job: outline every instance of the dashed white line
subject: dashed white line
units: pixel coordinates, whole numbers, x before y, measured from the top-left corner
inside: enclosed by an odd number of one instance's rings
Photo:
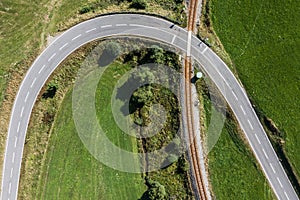
[[[12,159],[12,163],[14,163],[15,157],[15,152],[13,152]]]
[[[260,145],[261,143],[256,133],[255,132],[255,136],[257,140],[259,143]]]
[[[269,163],[271,167],[274,174],[276,174],[276,172],[272,164],[273,163]]]
[[[218,73],[221,77],[227,86],[231,89],[230,85],[228,83],[222,74],[218,71]]]
[[[174,35],[172,39],[171,44],[173,44],[176,38],[176,35]]]
[[[56,53],[54,53],[48,60],[49,63],[56,55]]]
[[[278,176],[277,179],[281,187],[283,188],[283,186]]]
[[[76,40],[77,38],[81,37],[82,34],[80,34],[78,35],[73,38],[72,37],[72,41]]]
[[[204,54],[208,48],[206,45],[205,49],[200,53],[203,54]]]
[[[35,77],[30,87],[31,89],[35,83],[37,78]]]
[[[238,101],[238,98],[234,91],[232,89],[232,93],[236,100]]]
[[[29,95],[29,91],[28,91],[24,100],[25,104],[26,103]]]
[[[112,25],[105,25],[101,26],[101,28],[105,28],[112,27]]]
[[[242,105],[240,105],[240,107],[244,115],[246,115],[246,113]]]
[[[88,33],[96,30],[98,28],[95,28],[85,31],[85,33]]]
[[[18,124],[17,131],[18,134],[20,126],[20,121]]]
[[[262,149],[263,152],[266,158],[269,159],[269,158],[264,149]]]
[[[8,192],[10,195],[11,191],[11,181],[9,184],[9,190]]]
[[[136,24],[129,24],[129,26],[134,26],[146,28],[148,28],[150,27],[142,25]]]
[[[17,145],[18,138],[15,136],[15,142],[14,147],[18,146]]]
[[[66,43],[61,47],[59,49],[60,51],[68,45],[68,43]]]
[[[115,25],[120,27],[121,26],[127,26],[127,24],[117,24]]]
[[[20,117],[22,117],[24,109],[24,105],[21,110]]]
[[[190,56],[191,54],[191,43],[192,31],[188,31],[188,35],[187,48],[187,56]]]
[[[45,65],[43,65],[41,69],[40,69],[38,73],[40,74],[43,70],[45,67]]]
[[[290,199],[287,194],[285,190],[284,193],[288,200]]]
[[[253,127],[250,121],[249,120],[248,118],[247,122],[248,120],[248,124],[249,124],[251,129],[253,130]]]
[[[225,82],[225,79],[223,75],[219,73],[224,82]]]
[[[11,168],[10,178],[12,178],[13,174],[13,168]]]

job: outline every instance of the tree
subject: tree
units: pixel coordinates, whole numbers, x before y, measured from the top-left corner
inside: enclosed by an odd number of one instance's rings
[[[166,190],[165,192],[165,187],[158,182],[157,181],[147,180],[148,189],[143,195],[141,198],[141,200],[162,200],[166,199],[167,195]]]
[[[133,0],[130,6],[130,8],[141,9],[145,9],[147,6],[147,2],[144,0]]]
[[[151,48],[150,52],[149,50],[150,56],[150,60],[155,63],[162,64],[164,64],[165,55],[164,54],[164,50],[156,45],[152,45]]]

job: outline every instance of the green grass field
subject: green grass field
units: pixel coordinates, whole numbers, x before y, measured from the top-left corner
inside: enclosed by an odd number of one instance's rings
[[[300,117],[299,113],[300,107],[300,40],[299,34],[300,30],[300,1],[273,1],[269,0],[263,1],[245,1],[231,0],[225,1],[211,0],[211,15],[214,29],[232,60],[237,70],[239,76],[255,105],[268,117],[272,119],[284,135],[286,153],[295,170],[299,178],[300,176]]]
[[[36,199],[128,199],[137,199],[141,197],[146,188],[142,174],[134,174],[117,171],[102,164],[93,157],[89,153],[81,141],[76,131],[72,116],[72,91],[69,91],[66,96],[62,104],[54,125],[53,133],[52,133],[46,159],[43,170],[42,178],[39,185]],[[121,130],[114,124],[114,120],[103,120],[111,117],[111,109],[107,109],[109,107],[111,93],[116,79],[112,79],[111,73],[121,74],[127,71],[129,66],[116,64],[110,68],[103,76],[97,90],[97,101],[101,99],[101,102],[107,105],[99,107],[98,117],[105,130],[109,126],[111,131],[107,131],[109,138],[117,145],[125,149],[137,152],[137,146],[135,138],[130,137],[126,134],[122,134]]]
[[[251,151],[245,149],[243,142],[237,142],[240,140],[234,128],[230,127],[230,121],[227,121],[225,126],[217,143],[209,155],[209,172],[214,194],[217,200],[218,199],[275,199],[268,183],[261,171],[260,168],[257,168],[256,162],[252,154],[248,153]]]
[[[245,143],[241,136],[242,132],[238,132],[237,125],[230,116],[226,118],[220,137],[216,144],[208,154],[209,176],[211,183],[214,196],[218,199],[275,199],[269,185],[257,163],[249,147]],[[212,120],[217,120],[215,118],[222,114],[216,110],[216,108],[212,103],[208,96],[206,84],[211,84],[211,80],[207,79],[205,84],[203,80],[198,81],[196,85],[199,95],[201,104],[203,105],[201,115],[202,131],[207,132],[208,127]],[[215,91],[211,90],[209,95],[219,99],[220,97]],[[214,116],[214,119],[210,118]]]

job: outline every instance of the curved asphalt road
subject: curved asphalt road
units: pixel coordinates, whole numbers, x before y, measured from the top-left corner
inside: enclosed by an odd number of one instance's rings
[[[225,63],[209,48],[198,39],[190,34],[185,30],[165,20],[150,16],[133,14],[117,14],[113,15],[99,17],[79,24],[73,27],[64,33],[51,43],[35,61],[27,73],[20,87],[13,106],[7,139],[3,169],[1,200],[13,200],[17,199],[20,170],[25,138],[28,124],[33,106],[40,91],[48,78],[55,69],[65,58],[82,45],[98,38],[129,35],[145,37],[155,39],[167,43],[176,47],[185,52],[191,47],[187,54],[191,54],[204,68],[207,73],[221,91],[234,113],[250,144],[253,151],[278,199],[290,199],[296,200],[298,198],[282,167],[268,139],[264,130],[253,109],[245,92]]]

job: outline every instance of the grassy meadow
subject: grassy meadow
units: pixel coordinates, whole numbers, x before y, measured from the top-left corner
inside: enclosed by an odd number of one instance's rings
[[[282,135],[284,142],[283,147],[298,177],[300,177],[300,117],[299,113],[300,107],[300,39],[299,35],[300,29],[300,5],[299,1],[244,1],[230,0],[226,1],[210,0],[212,22],[213,27],[229,55],[247,92],[254,104],[262,114],[271,119],[278,128]]]
[[[73,119],[72,112],[72,89],[66,95],[54,123],[54,128],[50,140],[49,146],[47,150],[47,157],[44,164],[36,198],[37,199],[129,199],[139,199],[147,188],[141,174],[134,174],[122,172],[109,168],[98,161],[92,156],[84,146],[77,133]],[[109,106],[99,106],[97,116],[106,131],[109,126],[108,136],[115,144],[129,151],[137,152],[137,146],[135,138],[125,134],[116,126],[114,120],[109,120],[112,116],[110,106],[110,98],[113,86],[114,86],[111,74],[114,73],[119,75],[127,71],[129,66],[115,65],[109,72],[104,74],[97,89],[97,101],[101,98],[101,102]]]

